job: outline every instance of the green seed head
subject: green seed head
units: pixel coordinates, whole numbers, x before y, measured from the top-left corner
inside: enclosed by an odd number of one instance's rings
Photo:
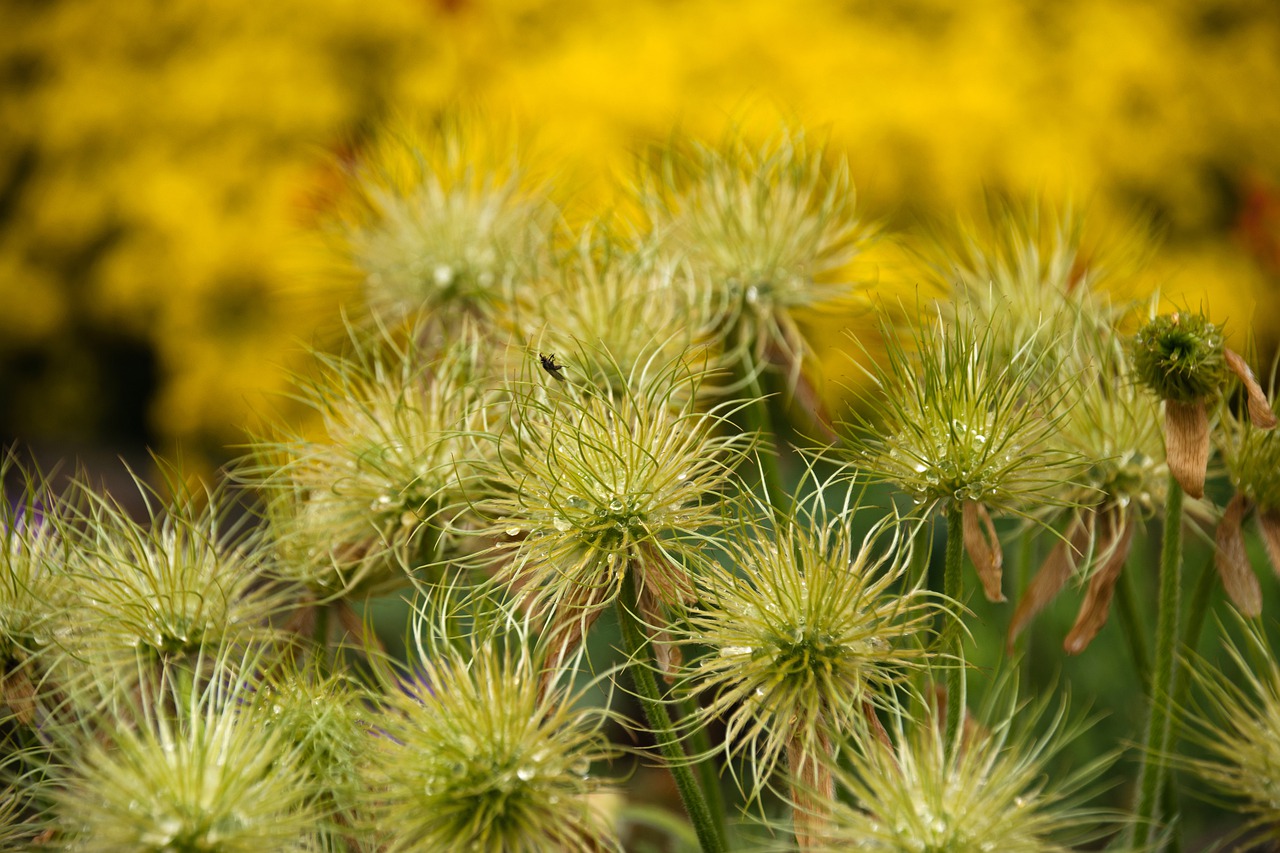
[[[1060,368],[1065,378],[1064,414],[1058,439],[1065,448],[1078,455],[1086,466],[1067,496],[1071,504],[1083,507],[1107,506],[1136,509],[1149,514],[1164,503],[1168,477],[1162,421],[1157,401],[1134,381],[1122,340],[1110,331],[1075,335]]]
[[[426,311],[448,330],[460,316],[483,314],[509,298],[514,289],[535,278],[545,263],[555,211],[541,187],[531,186],[518,151],[491,128],[470,117],[454,114],[425,127],[405,121],[384,129],[357,163],[352,178],[354,196],[344,213],[344,249],[363,276],[367,298],[373,313],[388,323]]]
[[[602,607],[617,594],[624,571],[637,570],[640,585],[666,605],[680,603],[691,587],[685,562],[697,563],[698,533],[720,519],[716,501],[733,482],[733,467],[752,444],[752,437],[725,428],[726,411],[703,412],[694,405],[701,376],[679,358],[669,364],[647,363],[632,371],[624,391],[588,388],[535,375],[515,385],[512,424],[502,437],[499,458],[490,475],[493,496],[478,507],[491,522],[487,532],[499,543],[490,554],[535,612],[564,616],[566,607]]]
[[[524,339],[536,342],[536,350],[568,359],[565,376],[570,381],[622,392],[647,362],[667,363],[686,358],[692,366],[709,372],[728,362],[713,324],[722,313],[710,288],[695,278],[690,266],[682,261],[651,257],[628,249],[617,238],[598,228],[584,231],[575,252],[563,260],[553,287],[528,288],[512,311],[512,323]],[[703,384],[704,393],[716,390],[708,383]]]
[[[415,624],[417,656],[412,674],[405,678],[386,677],[382,711],[371,718],[367,789],[370,819],[386,851],[461,849],[489,853],[534,853],[545,850],[582,851],[614,850],[620,847],[595,799],[607,789],[592,766],[613,754],[600,728],[608,713],[581,703],[563,684],[570,680],[572,663],[548,664],[545,646],[530,648],[526,628],[512,621],[509,634],[482,626],[475,635],[460,640],[444,618],[430,623],[423,610]]]
[[[1197,683],[1197,706],[1189,714],[1191,738],[1209,753],[1206,758],[1186,759],[1183,763],[1217,792],[1237,801],[1240,812],[1248,816],[1245,827],[1259,830],[1259,834],[1250,836],[1251,842],[1280,842],[1280,742],[1275,733],[1280,730],[1280,666],[1270,645],[1258,624],[1244,624],[1242,641],[1228,641],[1228,663],[1220,670],[1205,660],[1190,669]]]
[[[60,828],[74,849],[101,852],[128,850],[143,853],[251,853],[314,849],[315,833],[323,815],[313,806],[313,789],[299,763],[298,747],[287,741],[261,705],[253,677],[254,661],[249,657],[238,665],[219,653],[218,677],[193,685],[190,673],[167,668],[156,678],[142,678],[139,694],[125,699],[116,695],[77,722],[57,729],[52,735],[66,764],[64,780],[52,793]],[[114,694],[113,686],[101,683],[103,693]],[[150,667],[142,661],[139,671],[150,674]]]
[[[891,745],[869,734],[851,749],[849,767],[836,772],[837,787],[844,790],[832,809],[831,836],[823,850],[922,851],[926,853],[1062,853],[1114,829],[1115,817],[1083,805],[1082,788],[1088,789],[1112,761],[1103,759],[1073,773],[1054,772],[1054,757],[1085,725],[1066,721],[1064,709],[1050,717],[1047,734],[1034,735],[1031,730],[1044,715],[1045,704],[1021,709],[1006,707],[985,725],[972,725],[959,746],[945,743],[943,715],[936,703],[918,703],[928,707],[898,708],[890,718]]]
[[[708,650],[702,658],[689,664],[695,691],[710,698],[699,709],[696,722],[703,724],[718,716],[726,719],[726,750],[751,761],[755,778],[744,786],[754,797],[763,790],[785,752],[796,747],[812,761],[821,760],[821,743],[858,722],[883,699],[883,692],[924,661],[925,652],[918,637],[932,610],[919,590],[900,590],[902,554],[896,553],[881,527],[860,544],[849,535],[851,511],[832,519],[799,519],[773,535],[743,528],[728,540],[728,569],[708,575],[703,607],[689,616],[690,643]]]
[[[229,642],[268,638],[275,634],[268,621],[286,605],[278,589],[270,583],[269,558],[260,532],[228,512],[229,501],[221,490],[191,489],[175,478],[171,477],[167,489],[174,497],[163,500],[148,486],[138,482],[139,493],[146,506],[146,519],[140,523],[116,498],[99,496],[86,487],[79,488],[84,508],[75,520],[69,571],[76,577],[77,598],[64,613],[59,639],[68,652],[63,660],[74,669],[105,667],[129,671],[138,652],[156,663],[193,657]]]
[[[1158,398],[1186,404],[1204,403],[1216,400],[1226,385],[1230,375],[1224,356],[1224,338],[1219,327],[1208,321],[1204,314],[1176,313],[1158,316],[1139,329],[1131,342],[1134,371],[1138,380],[1154,392]]]
[[[412,340],[388,334],[370,340],[354,335],[349,356],[320,356],[321,374],[303,393],[323,418],[323,437],[300,436],[259,445],[257,465],[242,470],[242,476],[266,485],[281,574],[309,588],[316,596],[386,594],[411,584],[411,570],[441,562],[455,545],[451,532],[466,526],[467,501],[476,476],[476,461],[492,443],[482,437],[490,411],[475,359],[476,340],[464,328],[455,347],[437,355],[422,352]]]
[[[803,308],[822,310],[848,302],[851,295],[848,266],[865,250],[875,231],[860,220],[846,163],[830,164],[823,149],[797,131],[786,131],[758,147],[735,135],[718,148],[693,143],[666,151],[654,174],[642,180],[643,201],[658,250],[669,257],[686,259],[699,277],[705,275],[726,311],[720,325],[737,328],[739,334],[758,345],[757,355],[771,347],[798,361],[805,345],[791,312]]]
[[[1231,481],[1237,492],[1244,495],[1258,508],[1265,511],[1280,511],[1280,430],[1265,430],[1255,427],[1248,416],[1238,417],[1229,410],[1224,410],[1221,430],[1219,434],[1222,453]]]
[[[1025,512],[1039,504],[1059,502],[1063,485],[1076,479],[1080,461],[1055,440],[1060,427],[1061,383],[1042,384],[1047,350],[1026,348],[1011,356],[1000,353],[994,328],[977,329],[965,321],[947,322],[939,315],[936,323],[919,328],[906,340],[889,330],[886,367],[875,367],[870,375],[876,386],[863,395],[867,411],[853,410],[852,441],[858,462],[872,476],[895,484],[928,510],[953,501],[977,501],[994,510]]]

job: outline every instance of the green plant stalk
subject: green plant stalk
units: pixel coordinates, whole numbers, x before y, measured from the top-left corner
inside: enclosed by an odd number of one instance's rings
[[[704,853],[722,853],[727,850],[723,817],[714,815],[707,798],[694,776],[674,725],[663,701],[654,673],[652,648],[636,614],[637,596],[632,572],[626,572],[616,607],[625,652],[629,662],[627,666],[637,690],[637,696],[669,770],[672,774],[684,805]]]
[[[714,763],[709,757],[712,751],[710,738],[705,726],[699,726],[692,729],[688,737],[690,748],[695,756],[701,757],[695,764],[701,788],[711,812],[715,817],[714,824],[726,849],[728,849],[725,821],[726,810],[719,776]],[[691,699],[686,695],[680,699],[679,706],[682,720],[692,719]]]
[[[954,658],[947,672],[946,744],[949,750],[957,750],[965,711],[965,679],[962,623],[959,612],[954,610],[944,629],[944,647],[949,648]],[[950,606],[959,608],[961,600],[961,581],[964,555],[962,529],[962,507],[960,502],[953,500],[948,503],[945,559],[944,594],[949,600]]]
[[[1176,670],[1180,593],[1180,575],[1182,551],[1182,517],[1183,491],[1174,476],[1170,473],[1161,553],[1155,661],[1151,676],[1150,715],[1138,788],[1138,800],[1135,810],[1134,849],[1147,849],[1152,846],[1158,830],[1159,807],[1167,779],[1166,763],[1173,741],[1172,708],[1171,701]]]

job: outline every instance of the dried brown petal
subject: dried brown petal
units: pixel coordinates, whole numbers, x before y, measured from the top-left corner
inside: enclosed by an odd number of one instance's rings
[[[1248,499],[1238,493],[1229,502],[1215,534],[1216,549],[1215,562],[1228,596],[1242,614],[1251,618],[1260,615],[1262,602],[1260,584],[1248,560],[1242,526],[1243,519],[1248,509]]]
[[[569,660],[578,650],[586,633],[609,604],[609,587],[575,587],[574,592],[557,603],[550,616],[548,627],[548,646],[552,661],[559,662]],[[550,673],[553,668],[547,668]]]
[[[635,572],[636,585],[641,596],[648,594],[667,605],[676,606],[690,602],[695,598],[688,569],[674,562],[653,543],[645,543],[640,546],[640,555],[629,563],[630,570]]]
[[[1257,517],[1263,540],[1274,571],[1280,576],[1280,511],[1274,510],[1266,510],[1257,512]]]
[[[679,646],[672,642],[670,632],[664,627],[667,623],[659,602],[650,588],[646,586],[640,589],[637,602],[641,620],[651,631],[650,637],[657,663],[665,680],[669,683],[674,683],[683,659]]]
[[[1229,349],[1224,349],[1226,364],[1240,380],[1244,387],[1248,398],[1248,409],[1252,422],[1256,427],[1267,430],[1277,427],[1277,417],[1266,398],[1252,371],[1242,357]]]
[[[992,602],[1002,602],[1006,600],[1001,590],[1002,572],[1002,553],[993,523],[987,510],[979,501],[964,501],[962,521],[964,545],[976,569],[987,599]]]
[[[1203,403],[1184,404],[1171,400],[1165,400],[1166,451],[1168,467],[1185,493],[1194,498],[1203,498],[1207,464],[1210,449],[1208,415]]]
[[[1008,648],[1011,652],[1017,637],[1032,620],[1061,590],[1074,571],[1076,557],[1084,553],[1091,535],[1095,516],[1091,513],[1073,523],[1066,539],[1058,540],[1024,593],[1012,618],[1007,637]]]
[[[1095,553],[1102,558],[1102,563],[1092,576],[1074,626],[1064,642],[1064,650],[1070,654],[1078,654],[1088,646],[1106,622],[1114,589],[1129,553],[1134,525],[1128,515],[1114,510],[1100,517],[1098,539]]]
[[[0,671],[0,702],[9,707],[17,720],[24,725],[29,726],[35,722],[36,714],[36,690],[25,668],[18,668],[7,672]]]
[[[830,804],[834,798],[834,784],[831,769],[825,758],[832,753],[832,745],[829,737],[820,727],[817,732],[818,755],[811,755],[804,748],[805,739],[797,735],[788,745],[788,760],[794,800],[793,815],[793,827],[797,848],[801,853],[825,847],[829,834],[826,830],[830,821]]]

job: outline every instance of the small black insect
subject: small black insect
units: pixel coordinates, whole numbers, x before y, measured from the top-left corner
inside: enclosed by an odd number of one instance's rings
[[[554,354],[546,355],[539,353],[539,357],[542,368],[553,377],[560,381],[566,381],[563,371],[563,366],[557,363]]]

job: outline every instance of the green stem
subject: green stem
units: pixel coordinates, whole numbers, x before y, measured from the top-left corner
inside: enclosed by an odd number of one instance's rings
[[[622,590],[616,607],[625,653],[629,661],[628,668],[637,689],[637,696],[669,770],[672,774],[702,850],[706,853],[726,851],[725,832],[722,821],[718,823],[692,771],[656,681],[651,644],[636,614],[637,597],[632,572],[627,572],[623,580]]]
[[[689,746],[694,756],[698,757],[695,765],[702,791],[714,818],[713,823],[724,847],[728,850],[725,822],[726,809],[719,776],[714,763],[710,758],[712,750],[710,737],[705,726],[694,727],[689,736]],[[693,715],[692,700],[686,695],[680,701],[679,705],[682,719],[691,719]]]
[[[1159,830],[1160,806],[1167,777],[1166,765],[1172,744],[1173,733],[1171,700],[1177,661],[1176,653],[1180,600],[1180,577],[1182,550],[1182,517],[1183,491],[1174,477],[1170,474],[1161,552],[1155,662],[1151,677],[1150,714],[1138,791],[1138,799],[1135,811],[1135,849],[1151,849]]]
[[[962,528],[962,505],[954,500],[948,503],[945,559],[944,594],[949,599],[948,606],[956,608],[944,629],[944,647],[948,647],[954,658],[947,672],[947,688],[946,743],[950,751],[958,749],[965,709],[965,683],[963,633],[959,610],[962,592],[961,582],[964,554]]]

